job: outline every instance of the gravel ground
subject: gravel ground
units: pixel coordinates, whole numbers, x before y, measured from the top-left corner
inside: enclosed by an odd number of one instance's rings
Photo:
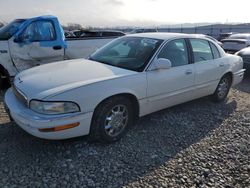
[[[48,141],[39,139],[29,135],[20,129],[15,123],[11,123],[3,108],[2,99],[3,93],[0,97],[0,187],[121,187],[211,187],[238,188],[250,187],[250,77],[248,77],[238,87],[231,90],[227,101],[219,104],[213,103],[207,97],[158,112],[140,119],[136,126],[119,142],[109,145],[94,143],[88,143],[86,137],[61,141]]]

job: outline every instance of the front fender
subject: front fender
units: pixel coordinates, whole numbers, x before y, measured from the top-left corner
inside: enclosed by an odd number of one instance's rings
[[[130,94],[136,97],[138,101],[141,99],[146,98],[146,87],[147,89],[146,74],[144,73],[139,73],[132,76],[117,78],[115,79],[102,81],[77,88],[69,90],[55,96],[49,97],[44,100],[53,101],[72,101],[77,103],[80,107],[82,112],[93,112],[97,105],[104,100],[112,96],[120,94]]]

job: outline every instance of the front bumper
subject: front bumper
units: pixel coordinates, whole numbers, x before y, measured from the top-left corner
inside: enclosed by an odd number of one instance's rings
[[[10,115],[17,124],[23,129],[27,132],[32,135],[40,138],[56,140],[65,139],[81,136],[89,134],[92,116],[94,112],[84,113],[78,113],[62,115],[47,115],[39,114],[31,110],[18,101],[18,100],[13,93],[12,89],[8,89],[5,95],[5,104],[7,108],[7,111],[9,111]],[[51,128],[69,124],[76,123],[78,122],[81,124],[78,126],[70,129],[54,132],[40,132],[39,129]]]

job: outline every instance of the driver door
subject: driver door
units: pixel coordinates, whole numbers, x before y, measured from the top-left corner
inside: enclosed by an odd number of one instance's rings
[[[35,21],[30,23],[16,39],[12,38],[9,43],[12,60],[19,72],[29,68],[40,65],[56,61],[64,60],[64,49],[62,45],[57,45],[55,41],[58,36],[56,36],[56,31],[54,25],[52,21],[46,20]]]

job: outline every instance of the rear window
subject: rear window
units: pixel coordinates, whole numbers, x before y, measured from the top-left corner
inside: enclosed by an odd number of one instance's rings
[[[191,44],[194,56],[194,59],[195,63],[198,62],[206,61],[214,59],[213,58],[213,54],[208,41],[201,39],[190,39]]]
[[[218,59],[222,56],[221,55],[218,49],[214,44],[210,42],[210,44],[213,54],[214,59]]]
[[[0,40],[8,40],[18,31],[18,27],[26,20],[22,19],[18,19],[16,20],[15,20],[7,25],[3,26],[0,30]]]

